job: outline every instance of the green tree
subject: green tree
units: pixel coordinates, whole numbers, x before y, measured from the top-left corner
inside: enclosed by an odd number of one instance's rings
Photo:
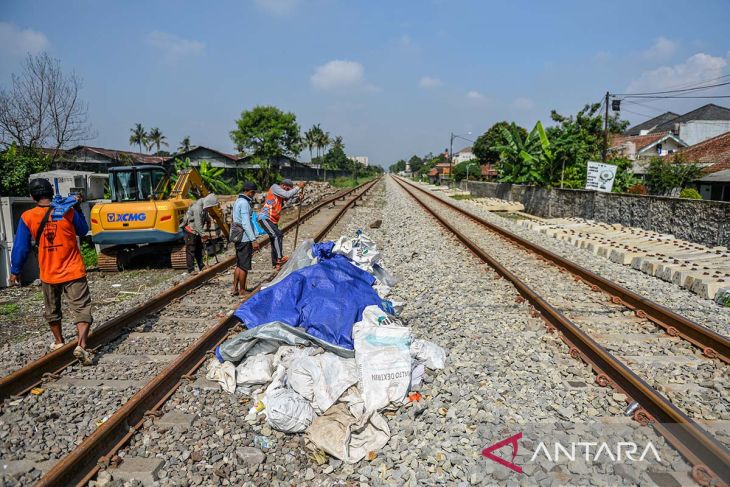
[[[241,116],[236,122],[236,128],[230,132],[230,136],[239,152],[246,152],[254,156],[255,160],[259,161],[265,173],[264,185],[268,186],[270,178],[270,167],[272,160],[285,156],[295,158],[301,151],[301,143],[300,128],[296,121],[296,116],[290,112],[286,113],[273,106],[257,106],[253,109],[242,112]]]
[[[166,137],[159,128],[156,127],[151,129],[147,137],[148,141],[151,146],[155,146],[157,149],[157,153],[159,153],[161,145],[168,146],[170,145],[166,141]]]
[[[417,155],[413,155],[408,161],[408,163],[412,172],[415,173],[419,172],[424,163],[424,160],[418,156]]]
[[[310,153],[310,161],[314,161],[313,151],[317,146],[317,139],[318,137],[317,132],[318,126],[316,125],[304,133],[303,141]]]
[[[481,164],[497,164],[500,158],[500,154],[496,147],[506,145],[506,141],[503,136],[502,128],[510,130],[513,125],[518,132],[523,141],[526,139],[528,134],[525,129],[513,123],[511,124],[506,121],[496,123],[476,139],[473,145],[473,152]]]
[[[185,136],[180,142],[178,148],[178,152],[188,152],[191,148],[191,140],[190,136]]]
[[[566,187],[583,187],[585,183],[586,168],[588,160],[600,160],[604,142],[604,118],[600,111],[601,105],[596,103],[590,105],[586,105],[574,116],[564,116],[553,110],[550,115],[556,125],[547,129],[547,134],[552,143],[554,158],[551,165],[544,168],[544,179],[548,184],[557,185],[561,184]],[[630,122],[620,119],[620,115],[617,113],[609,118],[609,133],[613,134],[622,133],[628,126]]]
[[[34,149],[26,148],[22,149],[13,144],[5,151],[0,154],[0,195],[7,196],[28,196],[28,179],[31,174],[42,172],[49,170],[51,165],[51,159],[46,155]]]
[[[406,166],[406,161],[402,159],[389,166],[389,172],[393,173],[397,173],[401,171],[404,171]]]
[[[699,178],[702,173],[701,169],[695,164],[685,162],[679,155],[672,160],[668,160],[660,157],[655,157],[650,160],[645,179],[646,184],[651,194],[665,195],[684,187],[689,183]]]
[[[513,123],[508,129],[503,126],[499,129],[506,144],[495,146],[500,153],[500,164],[499,169],[500,181],[517,184],[540,184],[545,183],[544,168],[553,163],[554,155],[547,135],[539,120],[532,131],[523,139],[518,126]]]
[[[130,130],[132,133],[129,138],[129,145],[138,145],[140,154],[142,151],[142,145],[147,143],[147,133],[141,123],[138,123]]]
[[[345,154],[343,146],[334,144],[332,148],[323,156],[323,163],[324,167],[335,170],[336,168],[341,170],[346,169],[350,166],[351,162]]]
[[[468,173],[469,180],[477,179],[481,176],[480,169],[480,165],[476,159],[472,159],[474,160],[465,161],[455,165],[453,168],[453,176],[456,181],[460,181],[466,179]]]

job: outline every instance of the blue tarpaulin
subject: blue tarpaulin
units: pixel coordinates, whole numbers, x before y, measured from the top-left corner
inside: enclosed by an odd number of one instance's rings
[[[330,343],[352,350],[354,347],[352,337],[352,326],[362,319],[362,312],[368,305],[377,305],[382,307],[382,301],[372,287],[376,279],[372,275],[355,266],[344,256],[336,254],[317,263],[295,271],[276,284],[260,291],[240,306],[235,315],[248,329],[267,323],[279,321],[291,326],[304,328],[307,333]],[[321,247],[322,255],[327,253],[326,247]]]

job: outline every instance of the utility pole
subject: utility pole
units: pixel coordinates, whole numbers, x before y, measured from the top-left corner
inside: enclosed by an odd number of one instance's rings
[[[453,146],[454,134],[455,133],[451,132],[450,137],[449,158],[449,164],[450,162],[449,169],[449,186],[451,186],[451,180],[453,176]]]
[[[602,162],[606,162],[607,157],[608,143],[608,131],[609,97],[609,92],[607,91],[605,95],[605,108],[604,131],[604,145],[602,153]]]

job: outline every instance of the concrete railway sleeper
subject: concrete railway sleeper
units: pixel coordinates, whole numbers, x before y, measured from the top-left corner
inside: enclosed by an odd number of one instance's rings
[[[556,265],[564,272],[569,272],[596,291],[603,291],[610,296],[613,303],[621,305],[634,311],[638,317],[647,319],[662,327],[669,335],[683,338],[699,348],[708,358],[717,358],[730,364],[730,339],[717,333],[674,312],[661,305],[641,296],[570,261],[482,218],[468,212],[451,202],[445,200],[422,188],[411,184],[411,187],[485,227],[517,245],[542,257],[545,261]]]
[[[147,416],[159,414],[160,409],[182,383],[192,379],[194,373],[207,359],[212,350],[232,332],[236,331],[236,319],[229,313],[216,313],[219,318],[215,325],[205,328],[202,333],[189,333],[189,338],[198,337],[179,354],[165,355],[160,358],[166,366],[149,380],[145,380],[143,386],[111,414],[98,421],[95,429],[78,445],[54,464],[38,481],[37,485],[50,486],[83,485],[95,476],[100,467],[118,464],[117,452],[144,423]],[[321,239],[353,205],[369,191],[378,181],[372,181],[328,200],[306,214],[303,218],[311,218],[317,211],[331,205],[309,224],[307,232],[317,240]],[[221,290],[227,290],[230,285],[227,279],[212,279],[208,284],[195,280],[195,288],[202,285],[219,286]],[[257,292],[263,283],[273,277],[273,273],[258,283],[251,295]],[[206,295],[209,303],[211,294],[200,287],[201,295]],[[292,223],[281,229],[285,232],[292,229],[295,225]],[[172,310],[184,303],[180,301],[168,307]],[[188,307],[186,316],[189,321],[195,321],[195,316],[190,316]],[[345,198],[345,205],[339,205],[334,202]],[[218,265],[232,265],[228,260]],[[267,259],[259,252],[262,262]],[[235,307],[241,303],[236,299]],[[179,333],[183,339],[186,333]],[[325,228],[319,229],[323,223]]]
[[[636,403],[633,414],[635,419],[643,424],[650,424],[671,443],[673,447],[693,465],[692,475],[697,482],[703,485],[717,484],[724,485],[730,483],[730,453],[726,447],[617,358],[610,353],[579,326],[569,319],[543,296],[537,293],[524,281],[462,232],[448,219],[428,205],[422,197],[417,195],[418,190],[467,217],[484,224],[491,229],[492,225],[445,201],[421,189],[397,179],[398,184],[445,228],[450,232],[478,257],[493,268],[499,276],[506,278],[517,288],[519,295],[516,300],[527,300],[532,306],[532,315],[543,319],[549,331],[561,332],[561,338],[568,344],[571,356],[590,365],[597,375],[596,381],[599,385],[612,387]],[[613,300],[623,304],[630,304],[648,306],[652,313],[666,313],[672,322],[687,321],[655,304],[628,291],[623,290],[622,298],[628,295],[627,299]],[[537,252],[545,258],[550,253],[513,235],[508,235],[508,239],[531,252]],[[578,266],[557,256],[551,255],[560,261],[560,267],[571,271]],[[590,283],[611,284],[613,289],[621,287],[594,275],[592,279],[585,279]],[[710,332],[710,337],[718,344],[727,346],[727,338]],[[693,336],[697,337],[703,327],[689,321]],[[590,277],[590,271],[580,268],[581,278],[586,274]],[[716,345],[726,356],[727,349]],[[499,229],[499,234],[510,233]]]

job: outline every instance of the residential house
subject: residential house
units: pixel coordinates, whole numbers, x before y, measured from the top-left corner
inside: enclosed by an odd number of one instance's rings
[[[730,201],[730,131],[681,150],[678,154],[686,162],[696,163],[702,168],[703,174],[699,179],[694,182],[703,199]]]
[[[682,115],[678,115],[672,112],[668,112],[628,129],[625,134],[634,136],[670,132],[690,146],[724,133],[730,131],[730,109],[713,104],[708,104]]]
[[[453,163],[454,165],[471,160],[476,159],[471,146],[463,149],[453,154]]]
[[[60,169],[84,171],[88,171],[96,173],[107,173],[109,168],[115,166],[135,164],[147,164],[164,165],[168,163],[169,157],[151,155],[127,151],[109,149],[97,147],[79,145],[70,149],[60,151],[56,154],[56,158],[53,165],[55,169]]]
[[[485,164],[480,166],[481,170],[481,175],[483,179],[492,180],[498,176],[498,170],[496,165],[490,164]]]
[[[609,150],[614,155],[625,157],[633,161],[652,158],[658,156],[662,157],[671,154],[689,145],[670,132],[648,134],[628,136],[629,135],[617,135],[612,137]]]
[[[442,181],[450,180],[451,163],[439,163],[427,173],[430,183],[440,185]]]
[[[359,163],[366,167],[369,167],[369,160],[368,156],[347,156],[348,158],[349,159]]]

